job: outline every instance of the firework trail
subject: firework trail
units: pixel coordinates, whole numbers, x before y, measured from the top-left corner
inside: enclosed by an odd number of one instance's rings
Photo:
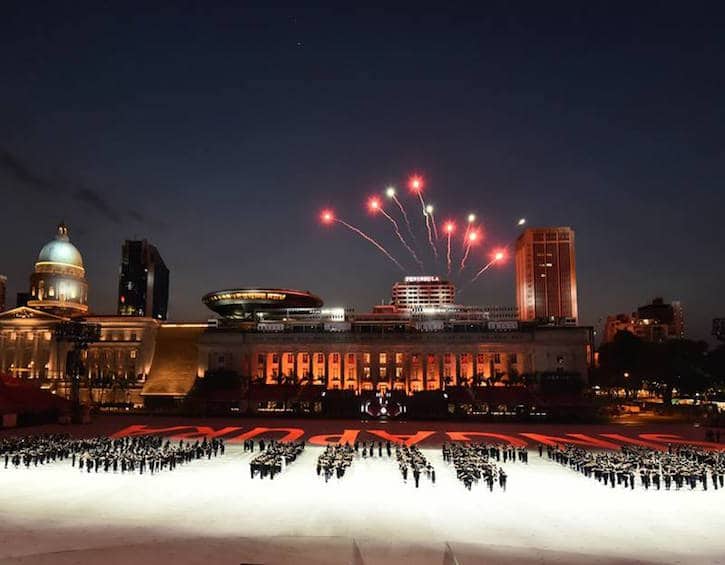
[[[359,235],[377,248],[392,262],[402,271],[406,273],[406,270],[384,247],[371,237],[358,228],[338,218],[332,218],[330,219],[346,227]]]
[[[507,247],[503,249],[500,249],[493,254],[493,256],[489,262],[479,270],[469,283],[469,284],[473,283],[484,273],[493,265],[500,262],[504,260],[506,256],[506,250],[509,248]]]
[[[470,242],[466,244],[464,256],[463,254],[460,264],[459,273],[459,274],[462,273],[465,268],[466,261],[469,255],[471,247],[471,243]]]
[[[494,259],[490,260],[485,266],[481,268],[471,280],[469,283],[470,284],[474,283],[478,278],[490,268],[493,264],[497,262],[498,261],[494,258]]]
[[[463,242],[464,250],[469,244],[469,235],[471,231],[472,226],[476,219],[476,214],[470,213],[467,217],[466,229],[463,238]]]
[[[468,257],[472,246],[479,241],[480,235],[478,230],[471,230],[470,223],[467,227],[467,235],[465,243],[464,253],[461,260],[459,270],[459,274],[462,273],[465,268]]]
[[[394,192],[389,195],[397,205],[400,210],[408,231],[414,243],[416,240],[408,215],[403,205],[397,197]]]
[[[439,237],[436,223],[434,213],[432,207],[429,207],[429,212],[433,229],[434,239],[436,241],[438,241]]]
[[[433,240],[433,236],[429,219],[429,214],[427,210],[427,207],[420,192],[417,192],[418,197],[422,207],[422,212],[425,219],[426,228],[428,237],[429,244],[433,252],[434,256],[437,262],[438,256],[436,247]]]
[[[392,217],[381,206],[377,209],[392,223],[396,235],[403,245],[409,252],[413,258],[419,266],[421,270],[424,270],[424,266],[422,262],[418,257],[414,250],[407,242],[400,231],[399,225],[397,221]]]
[[[451,274],[451,262],[452,264],[451,257],[451,232],[452,231],[448,230],[447,239],[447,273],[450,280]]]

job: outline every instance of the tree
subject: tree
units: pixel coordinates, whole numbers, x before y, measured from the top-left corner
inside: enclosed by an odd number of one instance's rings
[[[628,397],[635,391],[640,388],[644,376],[648,371],[645,363],[647,346],[645,342],[630,332],[624,331],[619,331],[611,342],[603,344],[599,350],[599,368],[593,375],[595,383],[606,389],[623,388]]]
[[[657,343],[649,344],[646,361],[652,380],[656,383],[658,391],[665,405],[671,405],[674,389],[689,395],[706,391],[711,380],[705,369],[707,346],[706,342],[681,339],[675,339]]]

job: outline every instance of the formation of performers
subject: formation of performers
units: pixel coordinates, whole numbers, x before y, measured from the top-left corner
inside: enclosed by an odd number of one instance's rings
[[[403,480],[407,483],[409,468],[415,484],[415,488],[419,488],[419,484],[422,472],[434,485],[436,480],[435,470],[417,446],[410,446],[404,445],[396,445],[395,450],[395,454]]]
[[[501,489],[506,490],[507,476],[503,468],[496,464],[501,461],[513,463],[517,460],[524,463],[528,463],[528,451],[524,448],[515,448],[511,446],[479,443],[464,444],[447,442],[442,446],[442,455],[445,462],[453,463],[457,477],[467,489],[471,491],[473,484],[485,483],[491,492],[497,483]]]
[[[261,452],[250,461],[250,472],[251,478],[258,476],[262,479],[268,476],[270,479],[274,479],[275,475],[284,471],[288,465],[295,461],[305,448],[305,441],[291,442],[282,442],[271,440],[266,445],[264,440],[260,440],[259,445]],[[251,452],[254,448],[253,440],[251,443]],[[245,452],[248,448],[245,444]]]
[[[174,443],[159,436],[138,436],[115,439],[104,437],[98,437],[83,439],[73,439],[67,434],[54,434],[19,438],[10,438],[0,441],[0,454],[4,460],[4,466],[25,467],[35,466],[57,461],[69,461],[82,472],[137,472],[142,475],[146,470],[152,474],[165,470],[173,470],[179,465],[204,458],[209,459],[225,453],[225,445],[222,439],[207,439]]]
[[[593,451],[572,445],[554,446],[547,447],[547,456],[551,460],[575,470],[587,477],[592,477],[607,486],[634,489],[636,484],[646,489],[652,488],[658,490],[662,488],[669,490],[673,487],[678,490],[687,487],[691,490],[701,487],[706,491],[710,483],[715,490],[725,487],[725,451],[710,451],[687,445],[675,447],[670,445],[666,451],[662,451],[641,446],[624,446],[618,451]]]
[[[355,453],[353,447],[347,443],[335,445],[328,445],[323,452],[318,458],[316,468],[317,476],[323,475],[326,483],[334,475],[337,479],[341,479],[344,475],[347,469],[351,466]]]

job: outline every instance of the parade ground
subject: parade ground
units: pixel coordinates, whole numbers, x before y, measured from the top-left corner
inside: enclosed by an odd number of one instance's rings
[[[59,431],[88,436],[151,433],[194,440],[205,434],[228,438],[225,455],[191,462],[167,473],[83,473],[65,461],[25,468],[0,468],[0,564],[147,563],[199,564],[204,563],[326,564],[451,563],[725,563],[725,489],[669,490],[611,488],[538,455],[537,447],[542,438],[566,438],[584,443],[664,445],[667,439],[676,442],[699,442],[706,447],[701,430],[685,426],[664,427],[495,425],[418,422],[394,423],[344,421],[268,420],[193,421],[104,417],[87,426],[4,430],[0,436]],[[436,484],[424,479],[417,490],[411,480],[404,484],[393,457],[356,458],[345,477],[327,482],[315,472],[316,459],[323,449],[322,436],[342,435],[356,429],[362,441],[391,435],[418,445],[436,470]],[[474,441],[497,441],[496,436],[510,437],[529,448],[529,463],[503,463],[509,479],[505,490],[477,485],[469,492],[457,478],[453,467],[442,459],[440,446],[452,433],[470,434]],[[249,477],[249,462],[252,457],[235,438],[259,429],[301,430],[308,444],[300,457],[272,480]],[[253,437],[283,438],[289,431],[254,432]]]

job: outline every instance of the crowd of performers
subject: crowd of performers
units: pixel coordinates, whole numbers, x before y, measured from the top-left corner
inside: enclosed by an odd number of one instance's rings
[[[305,448],[305,441],[287,442],[282,442],[271,440],[266,444],[263,439],[259,441],[259,447],[260,453],[250,460],[250,473],[251,479],[258,475],[261,480],[268,476],[270,479],[274,479],[275,475],[284,471],[288,465],[295,461]],[[249,445],[245,441],[244,450],[254,451],[254,442],[250,439],[251,449],[248,449]]]
[[[137,436],[114,439],[106,437],[75,439],[66,434],[45,435],[0,439],[0,456],[4,461],[4,469],[10,466],[28,468],[58,461],[68,461],[82,472],[143,473],[147,471],[152,474],[167,470],[173,470],[179,465],[201,459],[209,459],[225,453],[225,445],[222,439],[187,441],[181,440],[177,443],[159,436]]]
[[[434,485],[436,480],[436,471],[417,446],[408,446],[404,444],[395,446],[395,454],[403,480],[407,483],[409,471],[409,468],[416,488],[419,488],[421,474],[425,474],[427,479],[429,479]]]
[[[507,475],[502,467],[497,463],[515,462],[528,463],[528,451],[521,447],[517,448],[509,445],[474,443],[465,444],[448,442],[443,445],[442,454],[444,461],[448,463],[453,463],[457,477],[467,489],[471,490],[474,484],[480,483],[485,484],[491,492],[497,483],[501,489],[506,490]]]
[[[642,446],[624,446],[618,451],[592,451],[572,445],[555,446],[546,448],[548,458],[562,465],[567,466],[612,488],[617,486],[632,489],[638,484],[640,488],[660,490],[662,487],[666,490],[688,488],[692,490],[700,487],[707,491],[709,484],[716,490],[725,486],[725,451],[711,451],[688,445],[674,447],[670,445],[666,450],[657,450]]]
[[[326,483],[334,476],[338,479],[342,478],[347,470],[352,464],[355,453],[353,447],[347,443],[343,444],[331,444],[327,446],[323,452],[318,458],[316,468],[317,476],[323,475]]]

